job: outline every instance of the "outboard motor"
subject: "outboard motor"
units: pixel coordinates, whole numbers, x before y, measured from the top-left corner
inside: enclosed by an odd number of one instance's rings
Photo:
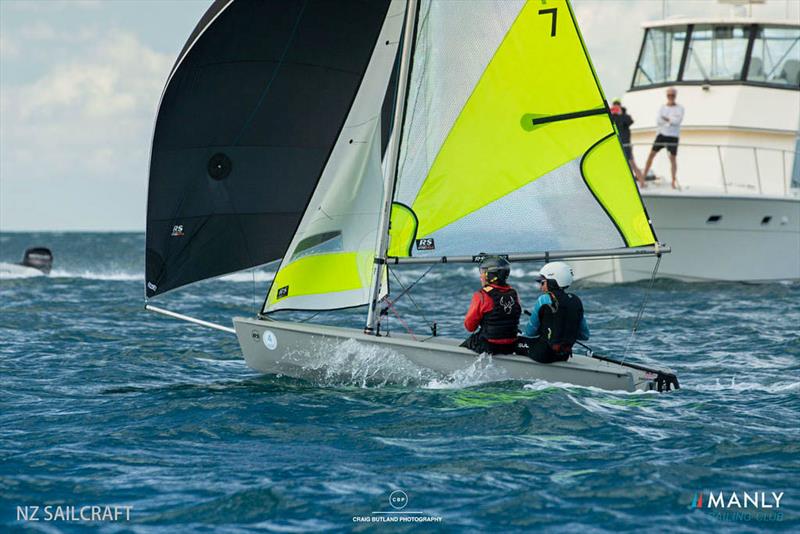
[[[34,247],[26,250],[22,261],[20,265],[34,268],[39,270],[46,274],[50,273],[52,266],[53,257],[51,252],[48,248],[42,247]]]

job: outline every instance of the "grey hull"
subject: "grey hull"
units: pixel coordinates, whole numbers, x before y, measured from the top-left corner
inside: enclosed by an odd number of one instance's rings
[[[416,367],[432,371],[443,376],[466,370],[475,364],[478,355],[458,345],[460,341],[446,338],[435,338],[419,341],[404,335],[394,334],[390,337],[367,335],[358,330],[309,324],[302,324],[263,319],[234,318],[235,331],[248,366],[263,373],[285,375],[300,378],[310,378],[320,366],[309,362],[320,360],[319,355],[334,354],[341,343],[357,343],[366,347],[393,352],[403,357]],[[670,373],[610,361],[597,357],[574,355],[569,361],[550,364],[540,364],[524,356],[512,355],[494,355],[491,364],[497,369],[497,380],[535,380],[595,387],[608,390],[635,391],[663,390],[677,388],[677,380]]]

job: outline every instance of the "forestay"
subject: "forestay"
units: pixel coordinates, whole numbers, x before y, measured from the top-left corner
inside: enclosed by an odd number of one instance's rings
[[[545,251],[614,249],[652,245],[656,240],[607,110],[607,105],[567,0],[505,1],[473,0],[467,9],[458,1],[423,0],[420,9],[391,223],[389,256],[466,256],[487,253],[518,254]]]

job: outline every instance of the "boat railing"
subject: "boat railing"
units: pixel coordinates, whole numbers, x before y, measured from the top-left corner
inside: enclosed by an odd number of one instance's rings
[[[677,163],[677,173],[678,181],[684,189],[720,190],[724,193],[747,192],[752,193],[790,196],[790,189],[800,188],[800,176],[792,178],[796,152],[791,150],[767,147],[742,145],[689,143],[680,142],[678,146]],[[636,142],[631,144],[636,165],[643,171],[653,142]],[[669,183],[671,174],[668,158],[660,154],[654,161],[652,171],[657,176]]]

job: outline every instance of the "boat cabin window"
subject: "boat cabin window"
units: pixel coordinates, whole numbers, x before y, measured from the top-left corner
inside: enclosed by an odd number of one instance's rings
[[[695,25],[692,31],[682,81],[703,81],[740,80],[745,62],[750,29],[739,26],[721,26]]]
[[[668,83],[677,79],[687,31],[685,27],[651,28],[647,30],[634,78],[634,87],[638,87]]]
[[[664,27],[647,28],[632,84],[633,89],[667,85],[675,83],[720,84],[743,83],[800,89],[800,28],[796,27],[743,24],[690,24]]]
[[[762,27],[756,31],[747,77],[748,81],[764,82],[772,84],[795,86],[800,86],[800,28]]]

